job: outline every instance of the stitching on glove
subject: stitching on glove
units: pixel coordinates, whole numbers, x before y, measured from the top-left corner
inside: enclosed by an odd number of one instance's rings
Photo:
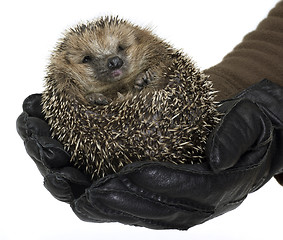
[[[159,220],[147,219],[142,218],[135,216],[131,214],[116,210],[115,208],[115,210],[106,206],[98,201],[93,202],[95,203],[91,203],[91,206],[96,208],[95,209],[100,213],[109,217],[109,219],[114,216],[130,218],[130,219],[134,219],[138,221],[143,222],[150,225],[165,228],[185,229],[189,228],[187,227],[189,226],[183,226],[185,227],[176,224],[176,225],[172,223],[166,223]],[[110,190],[106,192],[112,192],[110,193],[116,192],[118,193],[123,192],[130,193],[132,196],[133,194],[132,192],[120,191]],[[95,192],[103,194],[107,191],[102,191],[98,190]],[[140,196],[138,196],[146,200],[152,202],[150,199],[144,198]],[[158,204],[159,204],[163,206],[163,204],[156,202],[153,203]],[[130,223],[133,225],[136,223]]]
[[[122,183],[131,191],[127,193],[133,194],[146,200],[156,204],[164,205],[168,207],[186,212],[196,212],[207,213],[212,214],[216,208],[212,207],[202,206],[192,201],[183,201],[179,200],[177,201],[165,196],[150,192],[135,185],[128,179],[129,178],[124,177],[123,178],[119,178],[122,182]],[[181,205],[186,205],[187,207],[183,206]]]
[[[202,171],[191,169],[185,169],[182,167],[186,164],[183,164],[177,165],[169,163],[153,162],[145,162],[143,163],[142,163],[138,166],[133,168],[129,168],[125,171],[121,172],[120,171],[121,175],[125,175],[135,173],[141,172],[142,171],[148,167],[161,166],[162,168],[166,168],[171,170],[194,175],[207,175],[207,176],[211,175],[215,175],[215,173],[211,170],[206,170]],[[248,166],[238,167],[239,168],[234,167],[218,173],[217,175],[228,175],[235,174],[243,172],[245,172],[253,170],[258,167],[261,166],[265,159],[261,159],[258,163],[252,164]]]
[[[25,137],[24,142],[25,144],[28,139],[29,141],[29,137],[30,138],[32,134],[28,127],[28,122],[27,124],[28,120],[28,116],[29,117],[27,113],[25,111],[24,114],[25,112],[23,120],[24,125],[24,129],[26,138]]]

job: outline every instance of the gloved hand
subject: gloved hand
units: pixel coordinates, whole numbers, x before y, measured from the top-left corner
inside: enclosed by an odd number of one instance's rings
[[[168,163],[152,162],[136,162],[125,167],[119,173],[107,176],[91,184],[82,173],[69,165],[68,160],[70,156],[63,149],[62,145],[50,137],[49,129],[42,116],[39,103],[41,95],[33,95],[26,99],[23,106],[24,112],[17,120],[17,128],[19,133],[24,140],[27,151],[34,160],[45,179],[45,186],[57,199],[71,203],[73,210],[81,220],[96,222],[111,222],[116,221],[127,224],[142,226],[155,229],[187,229],[231,210],[239,206],[248,194],[256,190],[266,183],[272,176],[283,172],[283,135],[282,126],[283,114],[281,108],[283,104],[283,92],[282,88],[267,81],[264,81],[244,92],[235,99],[222,104],[220,109],[224,114],[221,123],[216,127],[209,140],[207,152],[209,157],[207,162],[199,165],[176,165]]]
[[[283,171],[282,167],[283,151],[283,132],[283,88],[280,86],[265,79],[259,83],[247,89],[239,94],[233,99],[224,101],[218,110],[226,114],[222,119],[222,122],[216,127],[211,135],[207,145],[207,153],[210,164],[214,172],[219,172],[234,166],[239,160],[245,162],[249,161],[250,155],[254,155],[265,141],[265,136],[267,130],[272,131],[266,137],[268,137],[266,141],[273,141],[274,146],[271,154],[272,160],[271,172],[282,186],[283,184]],[[271,127],[267,126],[266,123],[261,122],[260,115],[245,112],[245,108],[237,115],[227,114],[227,109],[232,113],[234,113],[233,106],[244,100],[252,101],[268,119]],[[247,107],[246,111],[250,111]],[[277,171],[279,175],[275,175]]]
[[[54,197],[61,201],[70,203],[74,198],[78,197],[83,193],[85,188],[91,185],[90,181],[78,170],[70,166],[69,159],[70,161],[70,155],[64,150],[63,145],[51,137],[50,128],[45,121],[42,113],[41,100],[41,94],[33,94],[26,98],[23,104],[23,113],[18,118],[16,124],[18,133],[24,141],[27,153],[33,159],[44,178],[44,185]]]

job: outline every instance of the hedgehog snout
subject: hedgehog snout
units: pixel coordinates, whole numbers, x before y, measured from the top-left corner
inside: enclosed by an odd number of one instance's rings
[[[107,66],[110,70],[114,70],[119,69],[123,66],[124,62],[120,57],[116,56],[109,58],[107,62]]]

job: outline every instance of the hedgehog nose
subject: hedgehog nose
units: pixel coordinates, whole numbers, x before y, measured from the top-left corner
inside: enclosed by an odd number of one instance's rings
[[[121,68],[124,63],[122,59],[117,56],[111,58],[109,58],[107,64],[108,68],[111,70],[113,70]]]

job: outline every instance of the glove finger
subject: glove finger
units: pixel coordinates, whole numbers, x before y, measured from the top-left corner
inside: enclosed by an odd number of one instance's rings
[[[267,112],[267,115],[271,118],[272,122],[275,126],[282,126],[283,112],[282,104],[283,100],[283,88],[277,84],[270,81],[266,79],[265,79],[260,82],[260,84],[256,84],[248,88],[236,96],[236,98],[243,98],[251,100],[252,102],[256,102],[258,105],[262,106],[262,110]]]
[[[41,99],[42,95],[40,94],[32,94],[25,99],[23,103],[23,111],[24,111],[30,116],[42,119],[43,120],[44,120],[44,116],[42,112]]]
[[[66,152],[61,144],[57,141],[51,138],[47,137],[39,137],[38,139],[32,138],[27,139],[25,142],[25,147],[28,154],[33,160],[40,163],[45,167],[49,169],[63,167],[69,165],[70,155]]]
[[[51,174],[47,174],[44,179],[44,185],[47,190],[58,200],[69,203],[74,200],[74,196],[73,194],[69,183],[66,179],[62,177],[60,173],[49,173]]]
[[[94,204],[94,206],[90,204],[85,195],[84,193],[83,195],[78,198],[71,203],[71,206],[74,212],[77,216],[79,218],[84,221],[91,222],[101,223],[106,222],[113,222],[115,221],[110,219],[112,218],[105,215],[107,214],[99,213],[101,212]]]
[[[54,168],[60,168],[66,166],[70,164],[70,158],[71,158],[70,154],[65,151],[63,145],[59,142],[51,138],[47,137],[41,137],[37,139],[40,147],[40,152],[41,156],[40,158],[43,163],[46,167],[51,169]]]
[[[32,136],[50,136],[50,128],[46,122],[38,118],[32,117],[31,117],[25,112],[23,112],[18,118],[16,122],[16,128],[18,133],[23,140],[24,140]]]
[[[16,123],[16,129],[18,133],[22,139],[23,140],[25,140],[28,136],[29,138],[30,134],[27,130],[26,122],[28,117],[28,114],[25,112],[24,112],[17,118]]]
[[[201,222],[212,214],[212,211],[197,211],[194,209],[188,209],[180,206],[178,207],[169,204],[165,204],[161,201],[157,201],[148,197],[137,194],[128,190],[119,190],[111,188],[92,188],[88,189],[85,195],[73,202],[72,206],[73,210],[79,218],[85,221],[98,222],[118,222],[131,225],[136,225],[154,229],[177,229],[184,230],[195,225],[195,222]],[[119,180],[115,179],[116,183],[114,185],[116,185]],[[113,182],[109,184],[113,185]]]
[[[96,222],[118,222],[129,225],[141,226],[153,229],[174,229],[185,230],[197,224],[202,223],[204,219],[208,219],[211,214],[210,212],[187,211],[186,209],[177,208],[174,206],[167,205],[146,199],[142,199],[134,194],[130,194],[126,192],[104,191],[96,191],[91,201],[84,195],[72,203],[72,208],[76,215],[83,221]],[[118,209],[113,209],[113,205],[117,208]],[[121,205],[125,205],[122,208]]]
[[[234,166],[243,154],[257,148],[267,148],[272,139],[272,134],[273,128],[271,123],[265,114],[260,109],[257,105],[248,100],[242,100],[234,103],[227,113],[222,119],[221,121],[211,134],[207,143],[207,154],[211,168],[216,172],[224,170]]]
[[[63,145],[59,142],[51,138],[50,133],[50,128],[46,122],[38,118],[33,117],[29,117],[27,113],[23,112],[18,118],[16,123],[17,127],[17,130],[19,134],[25,142],[25,146],[28,153],[33,159],[38,161],[42,163],[45,167],[50,168],[58,168],[69,164],[70,155],[65,151]]]
[[[70,167],[66,167],[59,170],[46,175],[44,179],[44,185],[49,192],[57,199],[61,201],[70,203],[75,199],[79,197],[84,193],[85,189],[91,185],[90,181],[81,172],[75,168]]]

